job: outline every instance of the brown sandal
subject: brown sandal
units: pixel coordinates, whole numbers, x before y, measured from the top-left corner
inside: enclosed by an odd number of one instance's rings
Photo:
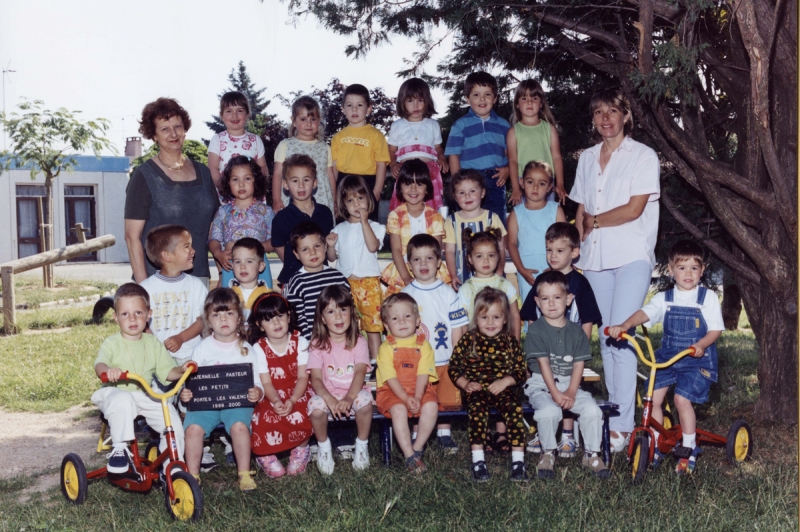
[[[484,444],[484,453],[488,455],[494,454],[495,447],[494,446],[494,439],[492,431],[487,429],[486,436]]]
[[[493,443],[494,451],[500,454],[506,455],[511,453],[511,445],[509,441],[505,432],[494,432],[494,439]]]

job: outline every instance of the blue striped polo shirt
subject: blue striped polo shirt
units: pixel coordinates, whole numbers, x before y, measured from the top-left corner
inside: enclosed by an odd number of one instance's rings
[[[506,135],[511,126],[508,121],[500,117],[492,110],[488,119],[484,121],[470,108],[466,115],[456,121],[452,126],[446,145],[445,155],[460,155],[460,166],[465,169],[486,170],[508,165],[508,159],[506,155]]]

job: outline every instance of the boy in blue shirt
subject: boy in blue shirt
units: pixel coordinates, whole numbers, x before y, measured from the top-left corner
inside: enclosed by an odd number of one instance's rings
[[[483,207],[497,214],[505,225],[506,213],[505,185],[509,175],[508,160],[506,150],[506,135],[510,127],[509,122],[498,116],[492,109],[497,100],[497,82],[493,76],[485,72],[474,72],[466,77],[464,91],[464,96],[471,109],[452,125],[445,152],[449,159],[450,171],[454,174],[463,168],[479,171],[483,175],[485,192]],[[512,188],[517,189],[519,184],[512,182]]]

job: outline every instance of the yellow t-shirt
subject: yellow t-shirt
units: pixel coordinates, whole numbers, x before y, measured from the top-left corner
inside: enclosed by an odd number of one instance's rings
[[[383,134],[373,126],[368,124],[360,127],[354,127],[348,126],[335,134],[331,142],[332,157],[338,172],[363,175],[375,175],[377,168],[376,163],[381,162],[388,163],[390,159],[387,142]]]
[[[381,344],[377,358],[377,368],[376,375],[377,387],[381,387],[386,381],[392,378],[396,378],[396,372],[394,367],[393,352],[393,347],[387,340]],[[421,357],[418,366],[417,375],[427,374],[431,383],[439,381],[435,366],[435,358],[433,349],[427,340],[424,340],[421,349]],[[396,347],[416,347],[417,337],[415,335],[402,339],[395,339]]]

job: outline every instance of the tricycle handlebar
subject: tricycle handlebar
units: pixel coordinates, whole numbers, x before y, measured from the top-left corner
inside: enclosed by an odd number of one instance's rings
[[[119,380],[131,380],[140,384],[147,395],[159,400],[168,398],[178,393],[190,375],[197,370],[197,364],[192,361],[188,363],[187,369],[171,390],[165,393],[156,393],[144,379],[139,375],[129,372],[124,372],[120,375]],[[101,382],[105,383],[109,382],[107,373],[103,372],[100,376]]]

